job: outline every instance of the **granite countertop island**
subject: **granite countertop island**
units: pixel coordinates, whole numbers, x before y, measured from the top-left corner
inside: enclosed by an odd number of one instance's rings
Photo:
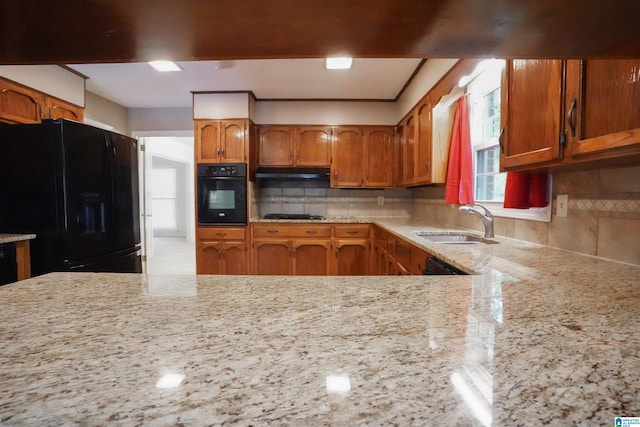
[[[640,416],[640,268],[508,239],[497,239],[498,245],[439,245],[415,241],[445,259],[478,274],[466,276],[336,277],[230,276],[150,276],[131,274],[55,273],[0,287],[0,425],[288,425],[292,426],[413,425],[613,425],[615,416]],[[383,221],[379,225],[415,240],[416,223]]]

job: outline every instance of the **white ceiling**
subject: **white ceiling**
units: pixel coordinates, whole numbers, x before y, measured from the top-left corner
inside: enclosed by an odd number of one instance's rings
[[[158,72],[145,63],[91,64],[69,64],[71,68],[87,76],[87,90],[128,108],[151,108],[192,107],[192,91],[252,91],[258,99],[395,99],[422,60],[411,58],[387,59],[355,59],[351,70],[325,70],[324,59],[253,60],[177,62],[183,71],[163,73]]]

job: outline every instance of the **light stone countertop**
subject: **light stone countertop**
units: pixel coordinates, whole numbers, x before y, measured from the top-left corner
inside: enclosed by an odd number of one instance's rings
[[[640,416],[640,268],[509,239],[490,245],[439,245],[418,241],[413,232],[432,228],[407,220],[373,220],[387,230],[409,238],[440,257],[477,274],[464,276],[332,277],[229,276],[149,276],[132,274],[54,273],[0,287],[0,425],[286,425],[290,426],[415,425],[613,425],[615,416]],[[172,374],[183,380],[178,387],[160,388],[158,382]]]
[[[0,244],[16,242],[27,240],[31,240],[36,238],[36,234],[24,234],[4,233],[0,233]]]

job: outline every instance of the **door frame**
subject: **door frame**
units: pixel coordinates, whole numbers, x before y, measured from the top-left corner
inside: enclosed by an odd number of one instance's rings
[[[143,271],[147,272],[147,258],[153,255],[153,230],[151,206],[150,182],[151,168],[152,163],[151,158],[153,153],[147,149],[148,138],[157,137],[183,137],[194,138],[194,130],[176,131],[158,131],[135,131],[131,132],[132,137],[139,141],[138,148],[139,175],[140,187],[139,198],[140,202],[141,228],[141,247],[143,266]],[[188,242],[195,242],[195,204],[192,204],[193,214],[187,216],[186,237]],[[195,173],[192,168],[195,168],[195,152],[192,157],[191,170],[192,184],[191,189],[195,198]]]

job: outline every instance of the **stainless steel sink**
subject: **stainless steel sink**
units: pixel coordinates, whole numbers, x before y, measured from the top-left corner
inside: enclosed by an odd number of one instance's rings
[[[498,242],[491,240],[478,236],[466,233],[446,232],[417,232],[415,233],[418,237],[423,238],[435,243],[446,244],[493,244]]]

